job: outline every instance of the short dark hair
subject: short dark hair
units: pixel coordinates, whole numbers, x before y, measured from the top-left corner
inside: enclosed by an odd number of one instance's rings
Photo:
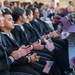
[[[44,4],[45,3],[39,3],[38,7],[41,8]]]
[[[55,3],[58,5],[59,3],[60,2]]]
[[[30,9],[26,9],[26,16],[27,16],[31,14],[31,10]]]
[[[33,15],[34,13],[37,8],[35,7],[31,8],[30,7],[31,11],[32,9]]]
[[[10,9],[6,8],[1,10],[3,14],[4,15],[8,14],[12,15],[12,13]]]
[[[25,11],[25,10],[21,8],[17,8],[13,11],[12,16],[14,21],[16,22],[18,20],[19,16],[22,16]]]
[[[28,9],[35,7],[31,4],[29,4]]]
[[[69,3],[70,5],[72,1],[69,1]]]
[[[10,6],[14,6],[14,2],[12,2],[11,1]]]
[[[6,0],[2,3],[6,4],[8,1],[9,0]]]

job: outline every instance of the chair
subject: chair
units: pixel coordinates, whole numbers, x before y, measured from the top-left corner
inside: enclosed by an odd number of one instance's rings
[[[64,15],[64,16],[68,14],[68,12],[67,8],[62,8],[62,12]]]
[[[75,68],[75,57],[74,57],[70,60],[70,64]]]
[[[60,21],[63,25],[62,26],[62,30],[67,29],[68,25],[68,21],[66,17],[64,17],[60,19]]]
[[[70,61],[70,63],[73,68],[74,74],[75,72],[75,57],[73,57]]]
[[[70,22],[72,19],[72,17],[70,13],[69,14],[65,16]]]

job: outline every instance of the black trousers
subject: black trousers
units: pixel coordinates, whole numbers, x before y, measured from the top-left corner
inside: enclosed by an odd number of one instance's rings
[[[53,66],[51,68],[49,75],[60,75],[60,72],[56,64],[53,60],[55,59],[53,59],[52,58],[51,59],[46,57],[45,53],[41,53],[43,56],[40,56],[39,62],[36,63],[39,63],[44,66],[46,65],[46,61],[53,61],[54,62]],[[33,69],[35,69],[36,68],[35,65]],[[43,73],[42,75],[46,75],[46,74]],[[32,65],[30,65],[31,67]],[[45,58],[44,55],[45,55]],[[44,55],[43,54],[44,54]],[[52,60],[51,60],[52,59]],[[39,72],[39,71],[38,71]],[[48,75],[48,74],[47,75]]]
[[[53,42],[54,42],[56,47],[57,47],[61,50],[64,55],[64,57],[65,55],[68,61],[68,67],[69,65],[69,57],[68,46],[69,48],[68,44],[68,40],[67,39],[61,40],[63,39],[52,38]]]
[[[50,61],[50,59],[47,58],[42,56],[42,55],[38,63],[32,63],[32,64],[28,64],[29,67],[34,70],[41,74],[41,75],[56,75],[57,74],[57,75],[60,75],[60,73],[59,70],[55,63],[53,64],[53,66],[51,67],[51,71],[49,72],[49,74],[43,73],[43,70],[46,63],[46,59],[47,61]],[[27,70],[26,66],[24,65],[24,66],[21,66],[22,68],[20,68],[18,67],[18,68],[15,66],[15,70],[13,66],[13,68],[12,71],[19,71],[20,72],[30,73],[31,74],[30,70]],[[36,75],[35,73],[34,75]],[[41,63],[39,64],[39,63]],[[25,69],[24,69],[25,68]],[[29,71],[29,72],[28,71]],[[33,74],[33,73],[32,73]]]
[[[35,50],[41,53],[44,53],[53,57],[55,62],[60,70],[62,72],[63,72],[67,69],[68,65],[68,61],[60,50],[60,48],[59,50],[56,46],[54,50],[52,51],[54,52],[51,52],[45,48],[42,50]]]
[[[25,73],[17,72],[11,72],[10,75],[34,75],[32,74]]]
[[[32,50],[32,53],[36,52],[39,56],[40,54],[40,59],[38,63],[39,63],[45,66],[47,60],[48,61],[54,61],[54,58],[52,56],[42,52],[40,52],[37,50]],[[59,68],[58,68],[56,63],[54,62],[53,66],[51,68],[50,74],[55,75],[60,75],[60,71]],[[45,73],[45,75],[46,75],[46,74]]]
[[[69,59],[68,50],[68,40],[67,39],[61,40],[63,39],[52,38],[52,41],[57,44],[61,46],[62,46],[62,47],[66,54]]]
[[[22,66],[17,66],[13,67],[12,71],[15,71],[27,73],[35,75],[52,75],[51,72],[49,74],[43,73],[43,70],[44,66],[40,64],[36,63],[33,63],[35,64],[31,64]],[[37,65],[38,65],[38,66],[37,67]],[[15,69],[14,70],[14,68],[15,68]],[[59,75],[59,74],[58,73],[58,75]]]
[[[7,71],[6,73],[0,74],[1,75],[34,75],[32,74],[25,73],[19,72],[11,72]]]
[[[41,75],[41,74],[34,70],[30,67],[27,65],[23,65],[21,66],[11,66],[11,70],[10,71],[16,72],[20,72],[27,73],[35,75]]]
[[[69,63],[69,58],[66,53],[64,49],[62,48],[63,47],[58,44],[54,43],[55,47],[57,47],[61,52],[65,58],[68,62],[68,68],[70,64]]]

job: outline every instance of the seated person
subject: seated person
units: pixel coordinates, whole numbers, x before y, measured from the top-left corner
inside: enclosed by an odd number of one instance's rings
[[[8,56],[7,50],[3,43],[6,41],[3,39],[3,36],[0,32],[0,75],[33,75],[31,74],[24,73],[16,72],[10,72],[12,73],[9,72],[10,66],[13,62],[21,57],[26,55],[27,53],[25,51],[25,47],[20,47],[17,51],[13,51],[10,56],[9,54]],[[4,20],[5,20],[3,16],[2,17],[2,13],[0,9],[0,27],[1,29],[4,25]],[[19,52],[20,56],[18,54]],[[22,54],[22,52],[23,52],[23,53]],[[12,56],[11,57],[11,55],[12,55]]]
[[[20,13],[19,10],[21,10],[21,9],[17,9],[13,12],[13,17],[15,21],[17,23],[15,24],[15,29],[12,30],[12,32],[18,43],[21,45],[21,44],[25,44],[26,43],[26,40],[25,41],[23,39],[27,39],[27,41],[28,43],[33,45],[33,48],[34,50],[32,50],[37,52],[44,53],[48,55],[48,54],[51,55],[49,51],[47,51],[46,47],[44,50],[43,48],[40,48],[40,46],[42,46],[41,44],[39,47],[37,47],[38,49],[37,50],[33,43],[39,39],[39,34],[36,32],[36,30],[34,30],[34,28],[32,29],[32,27],[29,26],[31,24],[28,22],[32,20],[32,17],[33,16],[32,13],[28,15],[27,15],[28,17],[27,19],[25,18],[24,19],[20,20],[20,17],[23,17],[21,16],[19,17],[17,19],[16,14],[17,12]],[[57,59],[63,59],[63,60],[65,59],[66,60],[65,57],[63,57],[62,53],[59,50],[56,50],[56,49],[54,51],[60,52],[61,57],[57,56],[57,55],[59,55],[59,53],[58,54],[56,53],[53,55],[56,56]],[[22,23],[27,21],[27,23],[24,23],[25,27],[23,28]],[[37,45],[37,43],[35,43],[35,45]],[[59,62],[59,60],[58,60],[58,62],[60,63],[61,61]],[[63,65],[65,66],[63,61]],[[68,63],[67,60],[66,63]],[[26,33],[27,31],[28,33]],[[19,36],[17,37],[17,35]],[[26,28],[24,29],[24,28]],[[35,36],[33,37],[33,36]],[[30,13],[30,12],[29,13]],[[29,17],[30,17],[30,18]],[[29,18],[29,19],[28,18]],[[38,45],[39,45],[39,44]],[[64,58],[64,59],[63,58]]]
[[[13,38],[11,34],[8,33],[10,33],[10,31],[13,27],[14,29],[14,23],[11,15],[7,9],[4,10],[6,11],[2,11],[3,13],[4,19],[5,17],[5,20],[1,22],[3,23],[4,22],[3,26],[5,26],[0,28],[0,32],[2,36],[3,41],[2,39],[2,45],[3,45],[6,52],[5,51],[5,55],[7,53],[6,57],[7,61],[5,60],[1,60],[3,61],[0,63],[2,64],[6,67],[5,68],[3,66],[1,65],[2,67],[3,68],[5,69],[3,69],[0,68],[2,73],[3,73],[2,75],[4,74],[3,72],[9,72],[10,69],[10,72],[12,72],[12,71],[17,73],[18,72],[23,72],[23,71],[18,71],[17,69],[25,70],[24,71],[25,74],[26,73],[34,75],[39,75],[41,74],[37,72],[30,67],[26,65],[24,67],[24,64],[26,64],[30,62],[32,62],[32,63],[36,61],[38,61],[39,57],[35,54],[37,53],[35,53],[29,56],[27,56],[28,52],[29,54],[32,49],[30,46],[24,46],[20,47],[15,41],[16,40],[12,40]],[[6,75],[7,74],[8,75],[9,73],[6,73],[5,74]],[[11,37],[10,39],[9,35],[11,36]],[[6,61],[6,65],[5,62],[2,62],[5,61]],[[41,68],[42,66],[41,64],[41,66],[39,65]],[[11,74],[15,74],[13,73],[11,73]],[[23,61],[22,63],[20,62]],[[0,15],[2,16],[2,14]],[[2,20],[3,17],[2,18],[1,18]],[[2,59],[2,56],[1,57]],[[15,60],[17,61],[14,61]]]

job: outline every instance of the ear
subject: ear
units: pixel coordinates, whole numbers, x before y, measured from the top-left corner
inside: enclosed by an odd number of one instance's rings
[[[30,16],[31,15],[26,16],[29,18]]]
[[[19,16],[19,19],[22,20],[22,16]]]

